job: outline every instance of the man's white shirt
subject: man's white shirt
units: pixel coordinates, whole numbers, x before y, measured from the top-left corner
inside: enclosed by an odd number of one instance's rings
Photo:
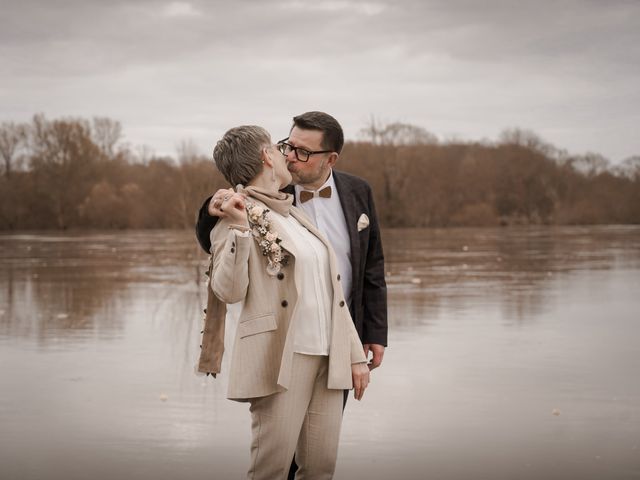
[[[299,185],[295,185],[295,193],[296,205],[307,214],[315,225],[331,244],[335,252],[339,269],[343,291],[346,302],[350,304],[352,274],[350,240],[346,222],[339,196],[335,183],[332,170],[328,179],[317,191],[323,190],[326,186],[331,186],[331,198],[324,198],[316,195],[311,199],[303,203],[300,200],[300,192],[305,189]]]

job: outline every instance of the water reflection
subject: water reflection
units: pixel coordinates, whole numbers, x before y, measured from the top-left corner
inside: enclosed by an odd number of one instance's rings
[[[337,478],[524,478],[632,478],[639,475],[640,385],[631,381],[640,365],[637,349],[640,275],[640,227],[578,227],[525,229],[388,230],[384,234],[391,327],[390,347],[363,404],[348,403]],[[32,479],[111,478],[240,478],[246,466],[250,431],[246,406],[224,400],[226,376],[215,380],[194,376],[203,306],[206,256],[198,250],[191,233],[158,231],[52,235],[0,235],[0,425],[0,461],[3,477]]]
[[[158,232],[154,233],[101,234],[93,235],[17,235],[0,237],[0,260],[2,267],[0,275],[0,334],[36,338],[45,343],[48,337],[59,339],[74,338],[91,333],[101,337],[118,336],[124,328],[122,312],[136,301],[142,290],[166,291],[161,302],[148,308],[152,319],[177,290],[194,292],[184,305],[196,303],[202,293],[199,287],[201,258],[188,237],[181,232]]]
[[[421,313],[417,315],[391,315],[395,324],[409,325],[417,320],[428,321],[428,316],[441,311],[477,309],[479,305],[490,306],[499,305],[505,317],[516,323],[527,321],[544,312],[547,298],[556,292],[558,276],[578,270],[591,270],[628,268],[636,271],[640,262],[640,247],[637,227],[558,227],[552,228],[392,230],[384,233],[387,268],[387,280],[391,294],[391,308],[410,308]]]
[[[505,317],[524,322],[545,310],[545,297],[554,294],[557,276],[576,270],[638,268],[640,257],[637,227],[558,228],[504,229],[390,230],[384,232],[388,282],[393,324],[409,326],[426,322],[433,312],[477,308],[479,303],[486,306],[500,305]],[[133,302],[141,288],[161,291],[161,304],[151,307],[152,317],[166,311],[166,303],[175,308],[177,292],[192,292],[184,298],[185,310],[203,304],[202,275],[206,266],[206,256],[195,246],[189,232],[147,232],[83,235],[5,235],[0,238],[0,277],[2,313],[0,319],[4,334],[30,336],[44,339],[49,334],[59,335],[61,330],[90,330],[106,335],[115,334],[123,328],[122,317],[117,312]]]

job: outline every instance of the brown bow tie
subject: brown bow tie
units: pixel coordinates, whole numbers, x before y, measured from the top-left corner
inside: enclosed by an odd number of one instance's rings
[[[300,190],[300,203],[304,203],[311,199],[315,197],[316,192],[307,190]],[[328,186],[318,191],[317,192],[317,196],[324,198],[330,198],[332,193],[330,185]]]

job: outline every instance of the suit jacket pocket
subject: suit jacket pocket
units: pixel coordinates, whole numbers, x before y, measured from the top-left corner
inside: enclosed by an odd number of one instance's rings
[[[275,314],[271,313],[263,314],[248,319],[239,323],[238,330],[240,338],[242,338],[260,333],[277,329]]]

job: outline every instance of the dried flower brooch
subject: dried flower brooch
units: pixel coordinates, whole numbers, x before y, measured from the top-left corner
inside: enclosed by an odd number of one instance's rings
[[[285,253],[280,245],[282,240],[273,228],[267,214],[270,210],[261,206],[250,202],[246,202],[246,206],[248,214],[248,218],[252,234],[258,243],[263,255],[267,257],[268,264],[267,271],[268,275],[274,276],[288,263],[289,255]]]

